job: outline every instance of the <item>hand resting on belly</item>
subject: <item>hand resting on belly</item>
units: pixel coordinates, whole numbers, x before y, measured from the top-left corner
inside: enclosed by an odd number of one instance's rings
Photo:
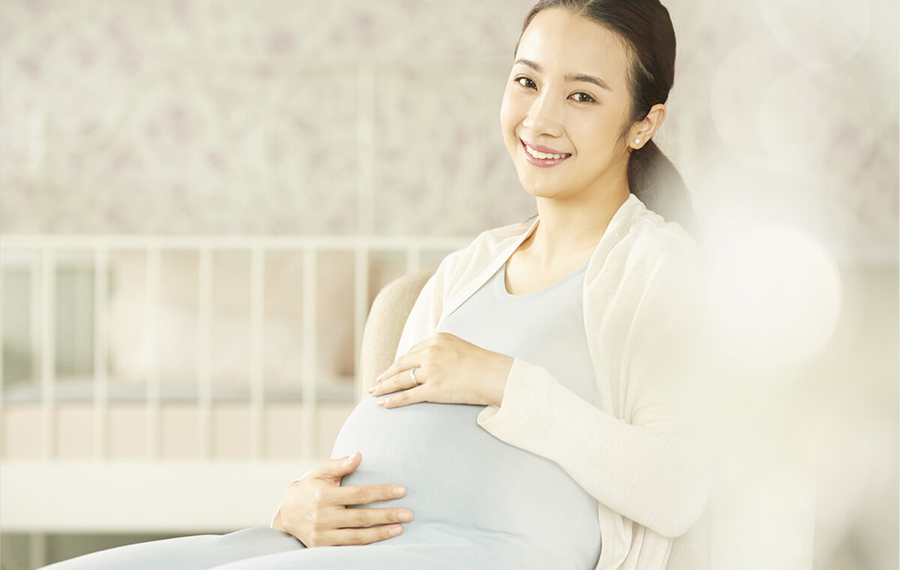
[[[354,472],[361,464],[361,454],[355,452],[348,461],[341,457],[327,460],[305,477],[292,483],[284,493],[273,527],[293,535],[307,546],[366,544],[384,540],[403,533],[401,525],[392,523],[412,521],[412,511],[401,508],[353,508],[375,502],[396,499],[406,495],[405,487],[400,495],[392,494],[396,484],[365,484],[341,487],[342,478]],[[397,392],[381,404],[389,408],[408,405],[423,401],[485,405],[492,404],[499,405],[512,357],[485,350],[450,334],[439,333],[415,346],[380,376],[370,392],[375,396]],[[419,380],[411,385],[406,384],[412,368],[419,370]]]
[[[292,482],[283,494],[278,512],[272,526],[297,538],[307,547],[366,544],[385,540],[402,533],[400,522],[410,522],[413,516],[410,510],[399,508],[347,508],[348,505],[363,505],[378,501],[392,500],[405,495],[407,490],[398,484],[375,484],[341,487],[341,478],[353,472],[361,464],[361,453],[356,453],[348,458],[328,459],[300,480]]]

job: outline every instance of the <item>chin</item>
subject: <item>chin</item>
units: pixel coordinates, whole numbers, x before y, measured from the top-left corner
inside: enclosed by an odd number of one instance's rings
[[[530,194],[539,198],[551,198],[558,197],[566,193],[571,183],[564,174],[563,172],[550,172],[551,169],[539,169],[529,164],[525,163],[521,165],[517,164],[517,172],[520,183],[525,190]]]
[[[520,182],[525,190],[528,193],[537,198],[555,198],[560,196],[563,192],[562,186],[557,184],[537,183],[533,181],[525,181],[520,178]]]

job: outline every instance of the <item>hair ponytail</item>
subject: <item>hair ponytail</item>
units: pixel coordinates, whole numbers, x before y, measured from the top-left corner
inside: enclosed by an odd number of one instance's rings
[[[647,208],[657,213],[668,221],[674,221],[683,227],[698,243],[703,242],[696,214],[686,185],[683,178],[675,166],[651,138],[642,148],[633,151],[628,165],[627,176],[631,192],[645,204]]]

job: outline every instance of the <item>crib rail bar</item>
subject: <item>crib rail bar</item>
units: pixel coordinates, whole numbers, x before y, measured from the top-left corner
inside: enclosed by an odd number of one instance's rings
[[[108,318],[109,312],[108,303],[109,281],[109,253],[107,249],[102,247],[95,250],[94,261],[94,409],[94,447],[95,455],[99,460],[109,457],[109,412],[108,365]]]
[[[255,460],[262,459],[265,452],[264,445],[265,440],[264,417],[264,362],[265,330],[264,326],[265,304],[265,259],[263,250],[259,245],[252,247],[251,254],[250,276],[251,350],[250,376],[251,434],[251,457]]]
[[[47,564],[47,557],[48,549],[47,545],[48,539],[47,533],[37,532],[29,535],[28,552],[29,550],[28,560],[31,567],[39,568]]]
[[[7,310],[5,299],[4,288],[5,276],[0,272],[0,417],[2,417],[4,400],[4,376],[3,372],[4,368],[3,350],[2,347],[6,345],[5,341],[4,316]]]
[[[55,318],[55,298],[56,284],[55,251],[47,249],[42,251],[41,260],[41,365],[42,398],[43,418],[43,450],[45,459],[53,459],[56,453],[55,373],[55,339],[56,335]]]
[[[306,249],[303,256],[302,288],[303,298],[302,312],[303,318],[303,326],[302,339],[303,353],[301,379],[303,396],[302,407],[303,418],[302,451],[303,460],[315,457],[318,437],[317,422],[317,340],[317,289],[316,285],[317,265],[317,251],[313,249]]]
[[[33,294],[41,289],[40,288],[42,257],[43,248],[36,248],[36,254],[32,256],[30,267],[30,289],[34,293],[30,295],[30,319],[32,326],[30,332],[30,378],[41,378],[41,346],[42,340],[39,322],[41,311],[41,306],[42,294]],[[5,242],[0,241],[0,248],[1,250]]]
[[[212,458],[212,431],[210,427],[212,419],[212,385],[210,356],[211,352],[212,308],[213,258],[211,249],[204,246],[199,251],[199,288],[198,292],[199,306],[198,353],[198,394],[199,416],[198,428],[199,432],[200,458],[205,459]]]
[[[404,251],[413,243],[421,250],[449,251],[462,247],[471,241],[471,236],[445,236],[423,237],[391,236],[304,236],[282,237],[258,236],[158,236],[136,235],[58,235],[4,235],[0,249],[33,249],[72,250],[106,248],[110,250],[144,250],[151,244],[157,249],[197,251],[201,246],[216,250],[232,250],[247,251],[249,242],[268,251],[288,250],[293,251],[314,249],[352,251],[361,246],[369,250]]]
[[[361,379],[359,375],[360,365],[360,357],[363,333],[368,312],[368,305],[369,289],[368,285],[370,268],[368,250],[363,247],[358,247],[355,253],[354,288],[354,368],[355,372],[354,393],[359,395]]]
[[[161,442],[160,365],[159,360],[160,328],[161,249],[159,245],[153,244],[147,248],[147,331],[149,356],[147,386],[147,400],[146,404],[148,425],[148,455],[152,460],[161,457]]]

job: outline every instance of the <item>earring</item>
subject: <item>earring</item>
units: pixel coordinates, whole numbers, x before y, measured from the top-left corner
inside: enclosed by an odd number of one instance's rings
[[[635,144],[639,144],[640,143],[640,139],[635,139]]]

